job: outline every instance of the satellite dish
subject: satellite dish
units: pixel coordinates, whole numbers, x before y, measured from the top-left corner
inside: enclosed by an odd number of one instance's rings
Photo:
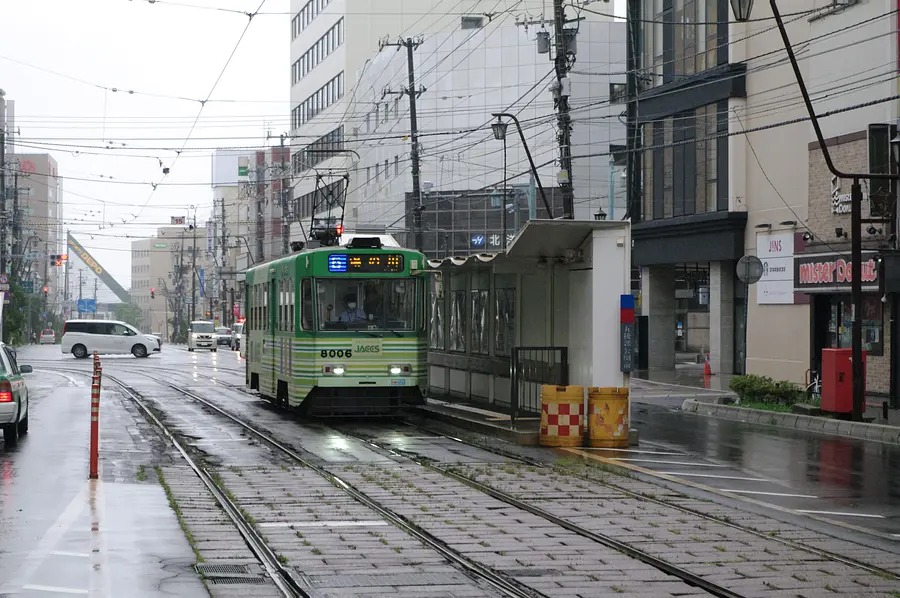
[[[762,277],[764,268],[762,263],[757,256],[749,255],[745,255],[738,261],[737,268],[737,275],[741,282],[748,285],[757,283]]]

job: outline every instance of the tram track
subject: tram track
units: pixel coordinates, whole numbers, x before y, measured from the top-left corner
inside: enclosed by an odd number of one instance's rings
[[[444,542],[402,515],[386,507],[330,470],[314,463],[251,424],[232,414],[199,395],[173,384],[156,380],[163,386],[175,391],[226,418],[294,462],[313,471],[350,496],[443,557],[473,579],[484,582],[505,596],[512,598],[549,598],[547,595],[487,566],[481,564],[451,548]],[[277,556],[242,513],[239,506],[229,499],[226,489],[220,486],[212,475],[195,461],[178,441],[174,432],[144,403],[140,394],[130,386],[105,371],[102,379],[113,383],[131,400],[137,405],[150,421],[160,429],[225,510],[246,541],[251,550],[273,579],[281,581],[279,588],[286,597],[309,597],[302,583],[294,578],[290,571],[281,565]],[[81,370],[56,368],[57,370],[86,375],[91,375]]]
[[[115,384],[121,392],[139,408],[146,418],[156,426],[172,444],[183,460],[202,482],[240,534],[248,547],[265,570],[277,589],[287,598],[312,598],[289,570],[280,563],[277,555],[242,513],[240,507],[229,498],[228,491],[217,482],[216,477],[194,459],[172,432],[145,403],[142,396],[130,386],[114,376],[104,373],[103,380]],[[92,373],[76,369],[57,368],[56,370],[91,377]]]
[[[843,555],[810,546],[804,543],[758,531],[752,528],[728,521],[676,503],[634,491],[606,480],[585,476],[566,469],[564,473],[584,481],[602,486],[620,493],[629,498],[648,502],[660,506],[675,509],[682,513],[755,536],[760,539],[773,542],[823,558],[850,566],[870,574],[892,579],[900,580],[900,576],[890,571]],[[491,445],[458,438],[419,424],[404,420],[404,424],[414,429],[432,434],[438,434],[445,438],[471,447],[478,448],[513,461],[532,467],[554,469],[550,465],[535,459]],[[342,433],[353,436],[362,441],[387,451],[398,452],[369,439],[341,429]],[[455,478],[461,475],[432,464],[423,462],[419,464]],[[416,462],[415,457],[400,452],[399,454]],[[461,476],[466,480],[476,484],[480,483],[466,476]]]
[[[434,535],[368,496],[328,469],[312,462],[268,434],[206,398],[169,382],[163,382],[165,386],[227,418],[295,462],[314,471],[401,529],[438,552],[444,557],[460,566],[470,574],[487,582],[508,595],[537,597],[545,595],[501,573],[484,566],[454,550]],[[585,529],[503,492],[459,474],[452,472],[379,445],[357,435],[335,428],[343,434],[361,441],[379,450],[437,472],[517,509],[534,515],[554,525],[641,562],[655,569],[720,598],[742,598],[743,595],[611,537]]]
[[[362,442],[378,452],[409,461],[454,480],[510,506],[541,518],[550,523],[591,541],[621,553],[716,596],[740,597],[740,594],[610,536],[587,529],[502,490],[404,451],[399,451],[338,425],[328,428]],[[443,542],[421,528],[422,536],[409,526],[417,527],[405,518],[368,497],[329,470],[311,462],[266,433],[205,398],[169,382],[163,382],[170,388],[226,417],[298,463],[315,471],[414,537],[433,548],[437,545],[452,552]],[[632,491],[615,484],[565,471],[564,473],[588,482],[606,487],[631,498],[678,510],[682,513],[750,534],[760,539],[805,552],[825,560],[837,562],[885,579],[899,579],[895,573],[845,556],[788,539],[777,537],[670,502]],[[418,424],[405,422],[408,426],[533,467],[548,468],[547,464],[517,453],[454,437]],[[475,571],[476,575],[484,575],[483,566],[456,552],[455,557],[461,557],[469,565],[473,564],[483,571]],[[521,586],[506,595],[543,595],[539,593],[515,593]],[[235,386],[233,390],[252,396],[257,396]],[[170,369],[174,373],[187,377],[191,373]],[[448,557],[444,550],[437,550],[452,562],[458,562],[456,558]],[[506,581],[516,582],[497,572],[493,572]],[[148,372],[134,372],[152,378]],[[471,574],[473,570],[463,566]]]

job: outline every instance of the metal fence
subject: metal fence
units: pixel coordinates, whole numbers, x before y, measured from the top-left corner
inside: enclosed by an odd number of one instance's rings
[[[512,352],[511,361],[511,389],[510,396],[511,417],[513,421],[520,415],[539,415],[541,410],[541,386],[545,384],[558,385],[568,385],[568,347],[515,347]]]

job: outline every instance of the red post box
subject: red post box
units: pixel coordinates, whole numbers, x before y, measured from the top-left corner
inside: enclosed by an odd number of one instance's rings
[[[822,349],[821,401],[821,408],[823,412],[840,413],[852,413],[852,349]],[[865,392],[865,383],[866,361],[867,352],[863,349],[862,356],[863,384],[863,392]],[[862,409],[865,410],[865,402]]]

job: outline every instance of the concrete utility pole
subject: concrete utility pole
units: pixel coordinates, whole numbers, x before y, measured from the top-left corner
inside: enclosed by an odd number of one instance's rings
[[[290,227],[292,219],[290,200],[288,195],[289,189],[287,173],[287,167],[285,161],[285,134],[280,134],[281,165],[280,197],[282,212],[282,255],[288,255],[290,252]]]
[[[553,0],[554,8],[556,88],[557,100],[560,155],[560,171],[558,177],[558,182],[562,193],[564,218],[570,219],[574,218],[574,195],[572,175],[571,142],[571,119],[569,113],[570,80],[567,75],[569,69],[568,60],[568,49],[566,43],[566,31],[564,26],[566,22],[563,0]]]
[[[6,109],[5,92],[0,89],[0,274],[6,274],[8,254],[7,249],[7,229],[6,198],[7,194],[6,185]]]
[[[641,209],[642,195],[641,179],[642,165],[642,157],[639,151],[641,144],[640,126],[638,124],[637,98],[638,90],[638,60],[636,53],[641,32],[642,0],[628,0],[627,10],[629,15],[634,16],[627,22],[626,43],[626,72],[626,102],[626,210],[625,219],[630,218],[633,223],[643,220],[644,216]]]
[[[264,212],[263,208],[265,201],[265,182],[264,184],[265,169],[264,164],[257,164],[257,170],[256,193],[256,207],[257,213],[256,232],[257,258],[257,262],[262,263],[264,260],[264,245],[265,229]]]
[[[78,295],[79,309],[79,318],[81,318],[82,314],[80,307],[83,297],[83,269],[79,269],[79,291]]]
[[[222,249],[221,253],[222,281],[222,325],[227,327],[228,323],[226,300],[227,298],[227,277],[226,273],[229,269],[227,262],[227,242],[226,219],[226,212],[225,199],[223,196],[221,206],[221,243]]]
[[[191,319],[192,321],[196,319],[196,289],[197,271],[196,267],[197,247],[196,211],[195,211],[192,224],[193,236],[192,258],[191,267]]]
[[[423,247],[423,237],[422,214],[424,207],[422,197],[420,179],[420,155],[419,150],[416,101],[417,97],[427,90],[423,87],[417,91],[415,83],[414,51],[422,42],[409,37],[394,43],[388,43],[384,42],[380,44],[380,49],[390,46],[399,48],[404,46],[407,50],[408,74],[408,87],[399,92],[385,91],[383,96],[389,94],[408,95],[410,106],[411,167],[412,171],[413,192],[415,203],[414,216],[415,249],[422,251]]]

